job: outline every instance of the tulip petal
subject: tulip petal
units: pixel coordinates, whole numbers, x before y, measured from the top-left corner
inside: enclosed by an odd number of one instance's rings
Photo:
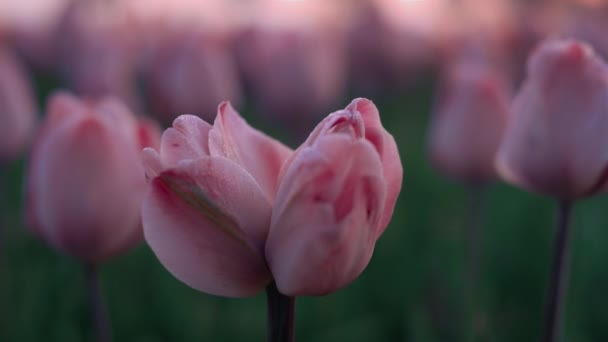
[[[209,149],[208,142],[211,125],[194,115],[182,115],[174,120],[173,127],[166,130],[162,136],[160,153],[162,165],[166,168],[170,168],[175,167],[181,160],[194,160],[209,155]]]
[[[37,148],[36,163],[30,166],[30,170],[40,168],[30,173],[31,180],[28,205],[31,205],[30,213],[38,231],[50,244],[61,250],[82,260],[96,262],[126,250],[141,238],[138,209],[145,185],[141,164],[132,162],[137,159],[137,151],[133,145],[129,145],[130,137],[112,133],[113,128],[95,116],[74,116],[58,125],[46,136],[43,144]]]
[[[362,138],[365,130],[361,115],[357,112],[348,110],[340,110],[330,114],[318,124],[309,136],[303,145],[306,146],[311,146],[320,138],[327,134],[341,131],[349,133],[356,138]],[[348,126],[350,127],[343,127]]]
[[[383,172],[387,186],[387,196],[378,234],[382,234],[392,217],[397,199],[401,190],[403,175],[403,168],[398,149],[395,139],[389,132],[384,129],[380,120],[379,111],[372,101],[363,98],[359,98],[352,101],[347,107],[347,109],[358,113],[362,116],[365,127],[365,138],[375,146],[380,156],[382,162]]]
[[[337,134],[319,139],[316,148],[303,148],[287,170],[278,192],[271,227],[266,246],[266,257],[280,292],[287,295],[324,295],[347,285],[361,273],[370,260],[378,233],[387,185],[381,177],[381,162],[373,146],[365,140],[351,140],[347,135]]]
[[[594,54],[591,48],[585,44],[572,41],[551,41],[541,46],[531,58],[528,70],[530,76],[513,103],[513,114],[497,156],[497,167],[502,177],[513,183],[531,190],[548,194],[563,199],[571,199],[586,196],[602,187],[597,183],[602,181],[608,164],[608,92],[607,65]]]
[[[5,160],[15,158],[24,152],[28,146],[33,134],[36,121],[36,109],[34,96],[28,78],[26,70],[19,62],[18,58],[10,51],[0,47],[0,123],[0,159]]]
[[[505,76],[497,70],[484,66],[466,62],[454,66],[447,74],[446,78],[442,83],[443,91],[440,91],[434,113],[429,136],[429,148],[430,158],[434,167],[448,175],[471,184],[488,182],[495,179],[497,175],[494,165],[496,153],[500,145],[508,116],[511,101]]]
[[[61,123],[65,115],[83,115],[86,113],[86,109],[78,99],[73,95],[64,91],[58,91],[48,98],[46,107],[47,107],[46,123],[45,127],[53,126],[57,123]]]
[[[325,118],[316,126],[302,145],[284,161],[278,176],[278,183],[280,184],[286,172],[289,168],[293,160],[303,148],[309,147],[315,145],[319,139],[329,134],[345,134],[355,139],[364,137],[365,128],[360,114],[358,113],[346,110],[339,110],[330,114]]]
[[[27,173],[27,180],[25,196],[25,212],[24,214],[27,227],[35,234],[39,237],[44,238],[40,231],[41,228],[38,216],[38,202],[35,195],[39,185],[40,174],[45,172],[40,162],[42,158],[40,151],[45,144],[42,143],[47,140],[46,136],[53,131],[53,127],[65,124],[69,115],[75,116],[84,115],[84,109],[81,103],[75,96],[63,91],[58,91],[49,97],[47,104],[47,112],[44,124],[38,132],[38,137],[33,145],[30,155]]]
[[[157,122],[146,118],[139,117],[137,121],[136,136],[138,143],[138,148],[143,149],[148,147],[158,149],[159,147],[161,137],[160,128]]]
[[[145,175],[147,181],[150,181],[159,175],[162,171],[162,166],[158,152],[152,148],[144,148],[142,152],[142,160],[144,168]]]
[[[215,295],[238,297],[255,295],[269,283],[270,275],[261,252],[268,231],[271,207],[265,196],[253,178],[238,165],[230,160],[220,157],[203,157],[195,161],[181,163],[176,169],[166,171],[152,181],[151,186],[142,206],[142,215],[146,240],[162,264],[177,278],[195,289]]]
[[[209,134],[209,147],[211,155],[222,156],[232,160],[242,166],[254,177],[271,203],[274,199],[277,187],[277,178],[284,161],[288,158],[292,151],[281,143],[252,128],[238,114],[228,102],[223,102],[218,109],[218,114],[213,127]]]

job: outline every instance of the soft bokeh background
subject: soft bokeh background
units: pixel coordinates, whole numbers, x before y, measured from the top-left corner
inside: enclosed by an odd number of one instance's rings
[[[366,85],[359,87],[352,79],[357,70],[350,70],[350,81],[331,109],[342,108],[356,96],[369,96],[380,109],[384,125],[396,137],[404,167],[404,185],[391,224],[379,241],[372,261],[360,278],[342,291],[321,298],[297,298],[296,338],[300,341],[464,341],[475,335],[478,341],[534,341],[540,338],[545,287],[548,276],[554,218],[552,201],[499,183],[491,184],[484,189],[478,282],[472,300],[467,296],[465,236],[469,203],[467,186],[448,180],[431,168],[426,154],[428,125],[440,72],[438,67],[427,68],[422,62],[409,76],[385,89]],[[27,157],[5,162],[0,169],[1,220],[0,277],[0,341],[91,341],[91,328],[88,320],[81,265],[49,248],[25,230],[22,218],[23,178]],[[263,341],[265,337],[265,299],[263,295],[247,299],[218,298],[194,291],[175,279],[161,265],[143,242],[137,249],[102,266],[102,280],[115,341]],[[602,195],[579,203],[575,210],[571,280],[565,320],[565,341],[608,341],[608,232],[607,197]],[[299,132],[291,132],[285,122],[261,112],[249,88],[237,106],[251,124],[296,147]],[[31,68],[33,86],[41,109],[48,94],[58,87],[67,87],[66,81],[57,70],[27,58],[29,51],[21,45],[20,54]],[[0,16],[7,27],[17,27],[7,17],[22,25],[35,16],[26,9],[13,9],[20,19],[6,15],[14,1],[0,0]],[[19,35],[12,33],[6,44],[19,47]],[[475,307],[472,328],[468,321],[471,301]],[[593,6],[595,14],[607,9]],[[198,7],[195,1],[188,1],[190,6]]]

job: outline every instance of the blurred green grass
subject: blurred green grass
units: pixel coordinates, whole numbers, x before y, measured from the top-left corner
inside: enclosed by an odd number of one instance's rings
[[[432,170],[425,156],[426,133],[434,83],[430,78],[375,101],[380,109],[384,124],[398,142],[404,167],[404,184],[391,224],[379,241],[372,261],[360,278],[343,290],[325,297],[297,299],[297,341],[465,341],[470,332],[466,322],[464,229],[467,204],[465,187],[445,179]],[[477,308],[475,323],[479,341],[536,341],[540,336],[545,287],[549,268],[554,216],[552,201],[502,184],[493,184],[487,191],[483,228],[480,277],[474,297]],[[150,342],[161,341],[265,341],[265,299],[263,295],[246,299],[226,299],[199,293],[178,282],[159,264],[147,246],[143,244],[131,252],[102,266],[103,285],[116,341]],[[49,249],[25,230],[21,220],[22,184],[24,161],[6,165],[2,179],[2,247],[0,251],[0,341],[83,341],[92,340],[84,302],[83,276],[78,263]],[[565,324],[565,341],[608,341],[608,266],[608,220],[606,195],[577,204],[574,223],[572,272]],[[254,126],[272,130],[273,125],[258,118],[246,108],[244,114]],[[53,84],[52,78],[37,81],[41,102]],[[274,128],[273,135],[284,139],[289,135]]]

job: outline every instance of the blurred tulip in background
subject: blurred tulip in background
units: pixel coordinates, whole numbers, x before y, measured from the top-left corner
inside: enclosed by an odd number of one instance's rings
[[[245,83],[251,94],[254,103],[267,118],[277,121],[295,135],[298,143],[303,139],[322,113],[339,104],[346,90],[346,70],[347,72],[344,26],[341,22],[339,7],[327,4],[322,6],[318,0],[310,1],[262,1],[255,15],[243,29],[235,42],[237,56]]]
[[[171,28],[168,28],[166,33],[159,30],[149,62],[145,67],[144,76],[151,112],[162,121],[169,123],[180,114],[196,113],[205,119],[210,120],[215,116],[217,104],[226,100],[230,100],[235,103],[239,103],[241,98],[241,85],[238,78],[237,68],[229,49],[229,41],[227,37],[212,33],[200,33],[195,30],[170,32]]]
[[[101,267],[116,340],[261,340],[264,328],[260,297],[234,301],[199,294],[172,278],[162,266],[193,288],[222,296],[252,296],[267,286],[291,295],[324,294],[346,287],[328,298],[302,298],[298,305],[298,329],[303,340],[393,341],[538,340],[550,244],[544,225],[550,214],[547,199],[493,181],[497,176],[524,189],[571,200],[604,191],[603,110],[607,107],[605,77],[607,1],[600,0],[517,1],[501,0],[0,0],[0,201],[0,226],[0,341],[88,340],[79,282],[73,281],[84,263],[89,294],[95,294],[95,263],[127,250],[141,239],[139,203],[144,199],[143,219],[149,244]],[[608,335],[603,289],[608,287],[605,198],[580,203],[581,227],[573,236],[572,244],[584,244],[573,259],[573,282],[563,331],[567,341],[605,341]],[[374,105],[359,99],[315,127],[323,115],[359,96],[373,97],[384,126],[394,137],[408,169],[408,189],[394,206],[392,227],[375,241],[387,222],[378,222],[378,212],[395,201],[397,153],[384,151],[391,140],[377,122]],[[41,239],[81,262],[67,261],[24,232],[20,218],[25,173],[27,219]],[[134,119],[132,112],[153,116],[170,127],[159,148],[155,123]],[[41,100],[50,98],[41,129],[36,130],[36,112]],[[250,124],[296,148],[296,152],[248,126],[236,113],[237,109]],[[431,171],[432,166],[459,182],[448,182]],[[142,146],[155,147],[144,154],[145,165],[140,164]],[[29,159],[25,158],[30,140],[36,141]],[[52,95],[64,88],[77,95]]]
[[[10,41],[24,58],[28,64],[34,66],[39,71],[48,71],[55,67],[58,61],[56,42],[56,28],[60,21],[63,11],[71,0],[27,0],[23,1],[0,1],[0,38],[4,35],[6,40]]]
[[[98,101],[84,101],[65,93],[57,93],[50,98],[46,109],[47,115],[32,151],[27,177],[26,212],[29,227],[33,233],[58,250],[79,260],[95,263],[119,254],[142,240],[139,206],[147,187],[140,155],[141,148],[157,146],[159,137],[158,128],[142,119],[138,120],[122,103],[113,99],[105,99]]]
[[[28,72],[18,59],[14,52],[9,49],[0,46],[0,160],[5,161],[14,159],[21,156],[25,151],[29,144],[35,132],[35,126],[37,122],[37,107],[35,100],[33,91]]]
[[[508,116],[511,98],[509,83],[499,69],[477,62],[462,62],[450,67],[445,73],[436,102],[429,138],[429,151],[431,160],[436,168],[447,175],[470,184],[479,184],[496,178],[494,163],[495,155],[501,141]]]
[[[99,99],[109,96],[117,97],[130,106],[131,110],[141,109],[136,80],[136,53],[135,36],[125,12],[118,2],[72,0],[64,10],[57,28],[55,37],[57,46],[58,66],[69,87],[79,95]]]
[[[348,25],[349,35],[348,57],[350,62],[349,72],[351,85],[357,95],[379,95],[399,89],[405,84],[410,84],[437,62],[437,50],[443,38],[443,33],[453,22],[444,17],[445,11],[449,10],[448,2],[440,0],[414,1],[388,0],[373,0],[369,1],[361,1],[359,6],[353,6],[352,19]]]
[[[608,164],[608,79],[608,68],[605,63],[588,44],[567,40],[550,40],[538,47],[532,55],[528,64],[528,77],[514,100],[511,117],[497,157],[498,170],[504,179],[528,190],[543,193],[562,199],[574,199],[591,195],[604,189]]]

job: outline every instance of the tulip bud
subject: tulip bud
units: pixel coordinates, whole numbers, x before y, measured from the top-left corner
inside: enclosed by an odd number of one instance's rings
[[[57,29],[56,40],[61,70],[67,82],[78,94],[93,98],[100,99],[109,96],[119,97],[123,101],[131,108],[140,108],[136,82],[136,59],[135,41],[133,31],[125,17],[119,2],[97,1],[75,1],[71,0],[65,9]]]
[[[2,123],[0,126],[0,160],[15,158],[21,153],[29,143],[34,130],[36,119],[36,109],[34,97],[28,77],[24,68],[19,62],[16,57],[11,51],[0,48],[0,119]]]
[[[277,178],[281,166],[292,152],[285,146],[250,127],[234,110],[228,102],[220,105],[213,127],[194,115],[182,115],[175,120],[172,127],[163,133],[159,152],[149,148],[144,151],[147,176],[152,182],[143,204],[142,211],[145,238],[162,264],[177,278],[195,289],[215,295],[238,297],[254,295],[265,287],[272,279],[265,262],[263,249],[270,224],[271,213],[277,186]]]
[[[153,48],[154,52],[151,56],[146,72],[148,83],[148,95],[154,114],[161,119],[170,123],[177,115],[185,113],[200,113],[202,118],[211,120],[215,116],[217,104],[223,100],[229,99],[234,102],[239,102],[241,95],[241,91],[235,62],[229,52],[227,38],[218,33],[210,32],[206,34],[199,33],[194,31],[156,32],[160,37]]]
[[[531,56],[528,63],[528,77],[513,103],[512,112],[496,161],[499,173],[505,180],[528,190],[542,193],[565,200],[588,196],[604,189],[608,162],[608,112],[608,69],[605,64],[588,45],[573,40],[553,40],[543,43]]]
[[[355,11],[348,33],[348,59],[351,82],[357,92],[380,94],[394,89],[398,89],[409,80],[419,75],[421,70],[427,69],[436,59],[437,38],[440,34],[440,29],[448,20],[439,20],[444,10],[444,1],[426,0],[422,1],[372,0],[361,2],[361,6],[354,7]]]
[[[143,165],[139,156],[143,147],[156,145],[159,139],[158,128],[148,123],[139,123],[122,103],[109,99],[97,102],[84,102],[68,94],[58,93],[50,98],[47,108],[47,116],[33,149],[28,170],[26,202],[27,220],[33,232],[60,251],[86,262],[98,262],[125,251],[140,241],[142,236],[139,210],[146,187]]]
[[[467,182],[475,183],[488,181],[495,178],[494,164],[495,154],[499,146],[507,119],[510,98],[507,83],[502,75],[497,71],[481,65],[469,63],[457,65],[447,72],[435,111],[430,131],[429,146],[430,157],[435,167],[446,174]]]
[[[241,59],[244,75],[249,84],[262,111],[274,118],[290,121],[306,122],[314,118],[320,110],[325,110],[337,102],[345,88],[346,70],[343,64],[344,56],[341,47],[341,38],[334,32],[302,31],[276,31],[260,29],[248,32],[248,35],[242,37],[243,45]]]
[[[570,12],[563,21],[561,31],[562,35],[583,41],[591,45],[598,55],[605,59],[608,58],[608,37],[605,32],[608,30],[608,3],[602,5],[604,8],[583,8],[576,8],[574,12],[569,7]]]
[[[266,247],[266,258],[279,291],[287,296],[328,294],[349,284],[363,271],[371,258],[375,243],[389,222],[401,187],[402,177],[402,168],[396,144],[392,136],[382,127],[377,109],[370,100],[356,99],[346,109],[331,114],[317,126],[306,141],[283,166]]]

